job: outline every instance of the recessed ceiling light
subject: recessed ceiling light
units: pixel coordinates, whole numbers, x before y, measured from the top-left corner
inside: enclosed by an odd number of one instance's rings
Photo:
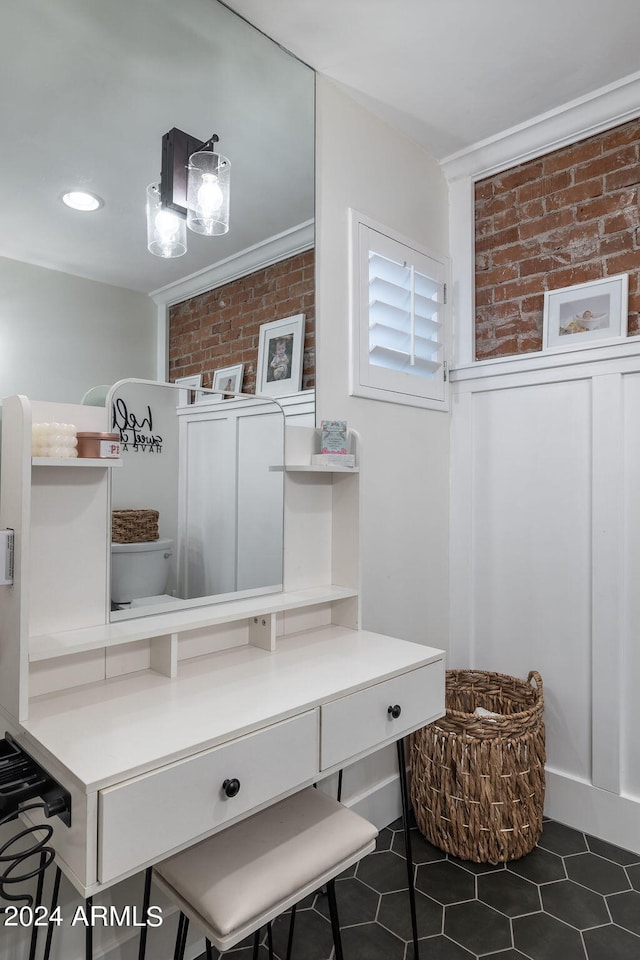
[[[62,194],[61,197],[63,203],[72,208],[84,212],[92,212],[102,207],[105,203],[101,198],[94,194],[82,191],[71,191]]]

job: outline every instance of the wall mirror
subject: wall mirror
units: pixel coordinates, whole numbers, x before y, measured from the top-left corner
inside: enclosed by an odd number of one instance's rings
[[[187,403],[189,391],[171,384],[131,380],[115,384],[107,398],[114,431],[120,435],[122,467],[111,471],[111,505],[116,517],[111,554],[111,620],[118,620],[202,604],[281,590],[283,577],[283,504],[284,412],[277,402],[267,398],[199,392],[195,403]],[[156,519],[150,511],[157,511],[157,533],[148,531]]]
[[[3,89],[11,91],[0,107],[4,142],[10,146],[1,159],[0,200],[3,215],[0,256],[146,294],[238,258],[243,253],[312,223],[314,214],[314,72],[216,0],[55,0],[25,0],[1,6],[0,25],[5,42],[0,72]],[[174,126],[204,140],[217,133],[220,150],[231,162],[231,217],[229,233],[220,237],[203,237],[188,231],[188,253],[168,261],[151,255],[146,249],[145,188],[160,177],[162,137]],[[81,338],[65,344],[66,328],[55,343],[57,355],[73,352],[73,370],[82,369],[82,351],[91,359],[94,373],[76,398],[97,383],[112,383],[120,377],[97,373],[96,343],[105,354],[103,333],[83,303],[86,320]],[[95,192],[105,203],[95,214],[82,214],[63,206],[62,192],[79,188]],[[118,331],[123,359],[127,356],[127,332],[135,340],[134,324]],[[18,384],[0,393],[30,392]],[[118,376],[149,376],[129,369]],[[0,299],[0,323],[9,306]],[[162,357],[157,363],[159,380],[164,378]],[[155,365],[157,342],[148,343]],[[42,399],[73,399],[60,393]],[[50,292],[43,281],[42,301]],[[44,327],[43,336],[56,337]]]

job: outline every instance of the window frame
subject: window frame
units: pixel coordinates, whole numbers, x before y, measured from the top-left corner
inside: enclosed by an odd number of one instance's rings
[[[350,288],[350,370],[349,395],[448,412],[449,408],[448,360],[450,352],[450,308],[446,294],[449,287],[449,259],[350,208],[349,214]],[[441,322],[441,366],[432,378],[403,373],[369,362],[369,252],[372,250],[387,258],[400,262],[416,265],[421,273],[436,281],[441,291],[439,318]],[[429,271],[417,266],[425,260],[429,261]]]

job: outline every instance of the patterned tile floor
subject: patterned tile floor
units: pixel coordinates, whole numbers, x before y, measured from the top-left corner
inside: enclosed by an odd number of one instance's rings
[[[523,859],[499,866],[483,865],[460,861],[432,847],[416,830],[412,830],[421,960],[572,960],[640,960],[640,857],[547,819],[539,845]],[[376,850],[336,882],[345,960],[413,960],[401,823],[397,821],[381,832]],[[298,907],[293,954],[294,960],[332,960],[333,952],[326,897],[318,892]],[[279,960],[285,956],[289,920],[285,915],[273,923],[274,949]],[[251,960],[252,948],[245,942],[224,955],[225,960]],[[262,946],[259,960],[266,960],[269,952]]]

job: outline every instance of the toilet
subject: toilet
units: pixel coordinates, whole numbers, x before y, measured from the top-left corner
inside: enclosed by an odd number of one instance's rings
[[[113,604],[129,604],[141,598],[157,600],[164,597],[169,571],[169,562],[173,552],[173,541],[169,539],[159,539],[154,541],[127,543],[111,543],[112,556],[111,575],[111,599]]]

